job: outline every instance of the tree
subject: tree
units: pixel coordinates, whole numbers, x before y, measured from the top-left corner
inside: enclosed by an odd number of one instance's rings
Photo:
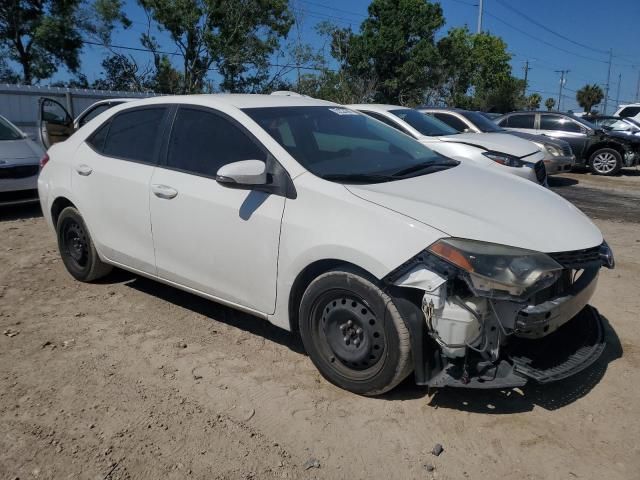
[[[440,5],[423,0],[373,0],[368,8],[368,16],[363,22],[358,34],[349,31],[343,32],[344,44],[347,48],[345,54],[345,68],[350,76],[364,80],[371,79],[376,82],[375,100],[383,102],[412,105],[420,102],[427,87],[433,83],[438,56],[434,40],[436,31],[444,25],[444,19]]]
[[[527,106],[529,110],[537,110],[540,108],[541,100],[542,102],[542,97],[537,93],[533,93],[528,97],[527,102]]]
[[[584,112],[591,112],[592,107],[599,104],[604,98],[604,94],[601,88],[595,84],[590,85],[586,85],[576,92],[576,99],[579,105],[584,108]]]
[[[549,112],[550,111],[554,109],[556,103],[554,99],[550,97],[548,98],[547,98],[545,102],[545,106]]]
[[[122,0],[97,0],[92,5],[81,0],[0,0],[0,48],[7,51],[9,60],[19,64],[22,71],[20,80],[27,85],[51,77],[62,65],[72,73],[77,73],[80,66],[80,52],[83,45],[82,33],[89,32],[106,41],[117,22],[129,22],[121,12]]]
[[[524,80],[519,79],[512,76],[508,76],[503,78],[499,83],[488,90],[482,92],[474,96],[473,101],[473,108],[479,110],[490,112],[505,113],[524,108],[525,104],[522,94],[524,86]]]
[[[280,39],[288,34],[292,21],[287,0],[138,0],[161,28],[167,31],[183,57],[182,74],[182,92],[187,93],[201,92],[205,86],[205,78],[214,64],[222,78],[222,90],[241,92],[258,90],[268,77],[269,57],[278,47]]]

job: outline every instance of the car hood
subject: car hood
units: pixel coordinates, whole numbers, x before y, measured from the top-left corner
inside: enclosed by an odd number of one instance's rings
[[[0,160],[2,160],[6,163],[20,163],[31,162],[34,158],[37,163],[39,162],[43,152],[38,146],[28,139],[20,139],[18,140],[14,140],[0,141]]]
[[[507,133],[460,133],[460,134],[438,137],[444,141],[469,144],[483,149],[510,154],[520,158],[530,155],[539,151],[538,147],[529,141]]]
[[[442,231],[446,235],[524,248],[544,252],[559,252],[589,248],[599,245],[603,240],[599,229],[577,208],[553,192],[528,181],[509,175],[500,174],[479,166],[464,163],[444,171],[398,181],[367,185],[346,185],[350,192],[357,196]]]

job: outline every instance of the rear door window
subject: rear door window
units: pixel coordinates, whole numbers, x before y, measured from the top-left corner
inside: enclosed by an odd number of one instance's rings
[[[455,116],[450,114],[440,112],[430,113],[430,114],[439,120],[445,123],[459,132],[463,132],[469,128],[467,124]]]
[[[513,115],[508,117],[499,123],[501,125],[510,128],[534,129],[535,114],[522,114],[520,115]],[[506,124],[504,123],[506,120]]]
[[[144,163],[155,163],[156,153],[162,122],[166,111],[166,107],[154,107],[121,112],[110,120],[110,126],[101,153],[108,156]]]
[[[540,122],[540,130],[549,130],[569,132],[579,133],[583,130],[577,123],[568,118],[562,116],[556,115],[542,114]]]
[[[167,167],[195,174],[213,177],[222,166],[235,162],[245,160],[257,160],[266,161],[267,156],[264,150],[238,126],[229,119],[212,111],[185,107],[180,107],[174,121],[170,139],[167,160]],[[279,139],[285,144],[294,142],[288,127],[278,130]]]

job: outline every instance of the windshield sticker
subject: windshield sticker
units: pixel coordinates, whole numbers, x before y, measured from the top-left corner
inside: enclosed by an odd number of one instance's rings
[[[356,112],[345,108],[330,108],[329,110],[339,115],[360,115]]]

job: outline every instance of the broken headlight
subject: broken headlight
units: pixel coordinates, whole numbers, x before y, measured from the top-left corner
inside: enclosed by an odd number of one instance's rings
[[[461,272],[469,287],[475,295],[494,298],[515,299],[525,299],[532,294],[553,284],[559,277],[563,268],[560,264],[544,253],[508,246],[472,240],[453,238],[446,238],[437,241],[428,247],[428,251],[456,266]]]

